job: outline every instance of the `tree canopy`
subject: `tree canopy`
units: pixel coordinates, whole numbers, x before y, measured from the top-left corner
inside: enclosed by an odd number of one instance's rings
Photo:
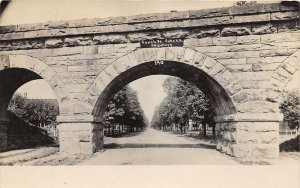
[[[8,109],[25,121],[34,125],[39,126],[44,126],[52,124],[56,122],[56,118],[59,113],[58,104],[59,103],[55,104],[49,99],[27,99],[21,95],[19,94],[15,94],[11,100]]]
[[[288,126],[292,129],[299,128],[300,120],[300,101],[299,90],[291,90],[284,93],[283,99],[280,105],[281,112],[283,113],[284,117],[284,121],[288,122]]]
[[[190,83],[179,78],[174,77],[170,77],[165,80],[163,87],[167,94],[167,96],[155,110],[151,123],[151,127],[162,129],[172,126],[172,124],[183,126],[187,124],[188,120],[193,120],[193,122],[205,124],[207,123],[211,125],[213,124],[213,117],[215,113],[207,97],[195,86]]]
[[[106,111],[104,115],[104,118],[107,123],[114,123],[124,125],[137,127],[142,128],[146,127],[148,125],[148,121],[144,113],[138,100],[137,92],[133,90],[128,86],[125,86],[124,88],[117,93],[109,103],[107,107]]]

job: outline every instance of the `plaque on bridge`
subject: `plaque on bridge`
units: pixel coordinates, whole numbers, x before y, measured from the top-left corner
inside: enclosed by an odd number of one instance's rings
[[[171,39],[160,39],[144,40],[140,41],[141,48],[153,48],[170,47],[175,47],[177,46],[182,47],[183,45],[183,39],[179,38],[173,38]]]

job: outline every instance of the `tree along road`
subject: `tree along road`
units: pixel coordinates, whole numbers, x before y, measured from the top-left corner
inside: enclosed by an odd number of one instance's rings
[[[234,165],[240,164],[230,157],[222,154],[215,150],[215,145],[199,140],[185,137],[181,135],[177,135],[172,133],[155,130],[156,129],[147,128],[146,130],[117,138],[105,137],[105,150],[98,152],[91,158],[78,164],[81,165],[189,165],[193,164],[198,165]]]

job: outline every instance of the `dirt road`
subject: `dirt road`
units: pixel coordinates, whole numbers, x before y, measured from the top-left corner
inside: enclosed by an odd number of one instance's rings
[[[148,128],[145,131],[118,138],[105,138],[106,148],[104,151],[96,153],[93,157],[78,164],[81,165],[155,165],[189,165],[193,164],[198,165],[234,165],[238,163],[229,157],[218,152],[213,144],[190,138],[189,139],[183,136]]]

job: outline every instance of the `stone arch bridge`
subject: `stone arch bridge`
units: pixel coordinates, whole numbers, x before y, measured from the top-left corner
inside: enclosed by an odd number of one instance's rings
[[[211,100],[217,112],[216,121],[218,138],[217,149],[229,155],[244,159],[262,159],[277,158],[279,153],[278,139],[279,129],[278,124],[283,118],[279,108],[282,92],[300,66],[299,58],[300,54],[299,7],[279,4],[260,4],[258,5],[178,12],[98,19],[89,19],[66,22],[50,22],[37,24],[4,26],[0,27],[0,129],[1,150],[5,150],[9,146],[7,130],[7,107],[14,92],[26,82],[37,79],[45,79],[56,93],[60,110],[59,120],[60,152],[68,154],[91,154],[103,146],[103,134],[102,117],[109,99],[124,86],[134,80],[148,75],[163,74],[178,76],[197,85]],[[175,39],[182,42],[174,45],[144,46],[141,43],[157,41],[163,39]]]

